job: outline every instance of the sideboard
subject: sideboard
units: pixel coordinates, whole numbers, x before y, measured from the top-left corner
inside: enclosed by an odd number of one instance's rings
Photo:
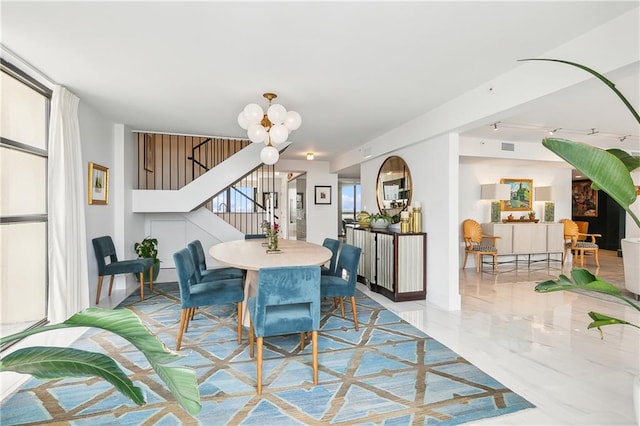
[[[359,281],[369,285],[371,290],[381,294],[394,301],[423,300],[426,295],[426,233],[398,233],[368,228],[361,228],[353,226],[346,226],[346,242],[362,249],[358,272]]]
[[[562,223],[532,223],[528,222],[520,223],[488,223],[482,224],[482,230],[484,234],[497,236],[501,238],[496,240],[496,245],[499,256],[506,255],[514,255],[517,261],[518,255],[528,255],[528,261],[531,262],[531,255],[546,255],[546,260],[561,260],[564,252],[564,229]],[[561,259],[551,259],[551,254],[559,254]]]

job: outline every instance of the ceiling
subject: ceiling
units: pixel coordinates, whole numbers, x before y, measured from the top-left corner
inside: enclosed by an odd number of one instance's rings
[[[637,6],[638,2],[310,2],[25,2],[2,1],[1,8],[1,43],[59,84],[65,85],[94,109],[137,130],[246,138],[235,118],[245,105],[251,102],[266,106],[262,93],[275,92],[283,106],[302,115],[302,126],[290,135],[291,145],[281,158],[302,159],[308,150],[316,153],[315,159],[329,161],[517,66],[517,59],[540,55]],[[619,100],[598,95],[598,110],[589,109],[593,90],[608,90],[593,80],[559,93],[563,103],[549,97],[499,118],[497,133],[488,122],[476,129],[464,129],[463,136],[536,142],[551,128],[569,129],[574,133],[597,129],[587,142],[620,145],[619,136],[632,135],[625,142],[637,145],[639,131],[633,120],[619,113]],[[638,63],[609,75],[634,104],[638,106]]]

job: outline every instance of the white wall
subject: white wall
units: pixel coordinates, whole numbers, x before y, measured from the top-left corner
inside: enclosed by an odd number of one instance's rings
[[[326,237],[337,238],[337,229],[335,225],[338,220],[338,199],[340,195],[338,188],[338,179],[337,174],[330,172],[330,163],[321,161],[293,160],[280,160],[277,165],[278,170],[285,171],[295,171],[306,172],[306,187],[304,205],[306,213],[306,241],[314,243],[321,244]],[[331,205],[316,205],[314,202],[315,188],[313,187],[318,186],[331,186]]]
[[[423,232],[427,232],[427,301],[447,310],[455,310],[460,308],[457,259],[458,224],[457,219],[458,161],[458,137],[454,133],[441,136],[401,149],[389,153],[389,155],[398,155],[404,159],[410,171],[413,183],[412,202],[420,202],[422,207],[423,221]],[[361,164],[361,177],[362,201],[368,212],[377,213],[376,189],[377,175],[381,165],[387,156],[376,158]]]

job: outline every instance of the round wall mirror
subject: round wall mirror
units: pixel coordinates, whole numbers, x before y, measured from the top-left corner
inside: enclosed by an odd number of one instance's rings
[[[381,212],[390,216],[394,216],[404,210],[411,204],[412,188],[412,181],[410,172],[408,167],[404,160],[398,156],[391,156],[384,161],[378,173],[376,194],[378,206]]]

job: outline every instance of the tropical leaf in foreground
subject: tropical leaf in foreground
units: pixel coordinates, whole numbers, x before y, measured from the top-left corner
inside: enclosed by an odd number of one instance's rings
[[[127,309],[118,309],[112,310],[97,308],[90,308],[74,315],[63,323],[41,327],[1,338],[0,345],[12,341],[41,332],[72,327],[92,327],[104,329],[122,337],[131,343],[144,354],[153,369],[164,382],[183,408],[192,415],[199,413],[201,407],[199,390],[194,370],[186,367],[166,365],[181,359],[179,355],[171,351],[155,336],[147,329],[133,312]],[[49,348],[57,350],[51,353],[58,357],[57,363],[46,362],[46,348],[27,348],[28,350],[17,351],[3,358],[0,364],[0,370],[22,372],[43,378],[74,376],[96,376],[107,380],[137,404],[144,403],[145,399],[139,389],[134,386],[115,362],[107,356],[68,348]],[[26,369],[31,368],[37,371],[38,375],[31,372],[12,369],[11,365]],[[27,367],[27,362],[41,358],[37,367]],[[124,386],[123,376],[129,381],[129,385]],[[107,369],[104,358],[111,361]],[[122,385],[117,385],[111,380],[117,380]],[[11,363],[7,363],[7,359],[11,359]],[[132,387],[130,393],[128,387]]]
[[[109,357],[105,355],[71,348],[43,347],[37,346],[17,350],[0,360],[0,371],[12,371],[25,374],[29,374],[40,379],[55,379],[67,377],[89,377],[96,376],[104,379],[113,385],[116,389],[139,405],[145,404],[145,398],[141,389],[133,384],[116,363]]]

